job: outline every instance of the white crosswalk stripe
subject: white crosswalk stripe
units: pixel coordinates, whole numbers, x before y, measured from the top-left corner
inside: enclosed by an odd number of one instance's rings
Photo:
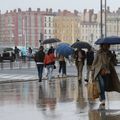
[[[0,77],[0,79],[4,79],[13,80],[26,80],[38,78],[36,76],[32,75],[28,75],[14,74],[10,75],[12,74],[2,74],[1,72]]]

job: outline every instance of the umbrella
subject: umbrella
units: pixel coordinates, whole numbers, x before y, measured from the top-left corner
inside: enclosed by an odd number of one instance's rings
[[[48,44],[57,42],[61,42],[62,41],[56,38],[50,38],[45,40],[44,39],[43,44]]]
[[[116,36],[108,36],[110,37],[106,37],[101,39],[101,38],[96,41],[95,44],[99,44],[97,45],[102,44],[114,44],[112,45],[116,44],[120,44],[120,37]]]
[[[61,43],[61,45],[60,43],[56,49],[56,53],[60,55],[64,55],[62,56],[67,57],[70,55],[74,53],[73,47],[72,49],[69,44],[65,43]]]
[[[71,47],[76,48],[82,48],[80,49],[84,48],[82,49],[87,48],[87,49],[91,48],[91,45],[89,43],[81,41],[77,41],[71,45]]]

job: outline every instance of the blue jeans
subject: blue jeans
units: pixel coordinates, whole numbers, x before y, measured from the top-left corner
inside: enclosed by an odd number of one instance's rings
[[[104,76],[98,75],[98,79],[100,87],[100,101],[105,100],[105,84],[106,76]]]
[[[38,72],[39,82],[43,81],[42,80],[42,76],[44,64],[37,64],[37,68]]]
[[[54,67],[53,63],[52,65],[47,65],[46,68],[47,66],[47,70],[48,80],[51,80]]]

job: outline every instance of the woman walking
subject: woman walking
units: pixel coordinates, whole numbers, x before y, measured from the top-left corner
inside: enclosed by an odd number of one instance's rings
[[[106,101],[105,91],[109,92],[111,91],[115,91],[120,92],[120,82],[118,78],[117,74],[114,67],[114,62],[112,58],[113,55],[112,54],[110,50],[109,51],[110,45],[108,44],[103,44],[99,46],[101,47],[100,48],[97,52],[92,65],[92,73],[91,71],[92,75],[91,73],[92,78],[90,78],[94,81],[95,79],[98,83],[98,88],[100,91],[100,97],[101,105],[105,106],[105,99]]]
[[[50,49],[49,49],[47,54],[45,56],[44,62],[46,69],[47,67],[47,72],[48,80],[51,80],[52,76],[53,68],[54,70],[55,61],[55,57],[53,51]]]

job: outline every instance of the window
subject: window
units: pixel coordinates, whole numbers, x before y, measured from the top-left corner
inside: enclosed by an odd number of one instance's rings
[[[49,22],[51,22],[51,17],[49,17]]]
[[[49,30],[49,34],[51,34],[51,30]]]
[[[47,30],[45,28],[45,34],[47,34]]]

